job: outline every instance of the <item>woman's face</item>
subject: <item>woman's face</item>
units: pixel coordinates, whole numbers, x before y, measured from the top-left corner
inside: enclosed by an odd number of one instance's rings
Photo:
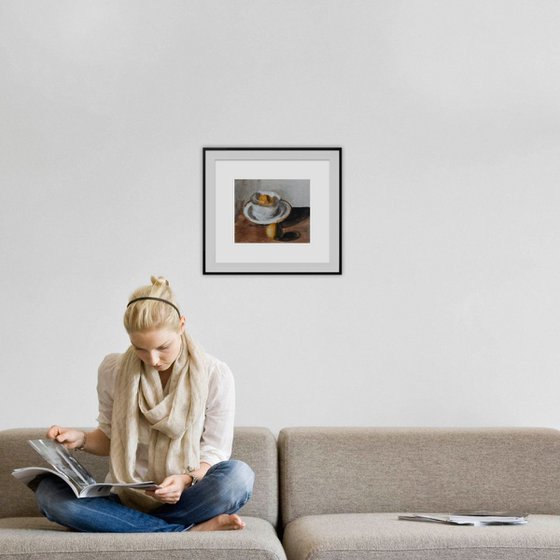
[[[160,372],[168,370],[173,364],[179,355],[181,348],[181,335],[184,328],[182,323],[179,331],[165,328],[145,331],[130,332],[129,337],[137,355],[142,362]]]

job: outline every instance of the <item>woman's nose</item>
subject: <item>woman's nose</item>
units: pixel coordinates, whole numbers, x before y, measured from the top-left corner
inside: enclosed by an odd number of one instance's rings
[[[158,353],[154,351],[149,353],[149,365],[154,366],[158,363],[159,358],[159,354]]]

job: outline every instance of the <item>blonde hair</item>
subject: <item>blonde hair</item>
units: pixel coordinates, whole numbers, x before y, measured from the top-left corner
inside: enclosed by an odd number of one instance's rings
[[[166,301],[148,300],[142,300],[135,302],[128,306],[124,314],[123,320],[124,326],[128,333],[137,332],[162,328],[168,328],[174,330],[178,330],[180,326],[180,317],[177,311],[177,305],[175,297],[168,280],[163,277],[151,276],[151,285],[143,286],[135,290],[129,298],[129,302],[137,298],[148,297],[159,298]],[[173,305],[164,302],[169,302]]]

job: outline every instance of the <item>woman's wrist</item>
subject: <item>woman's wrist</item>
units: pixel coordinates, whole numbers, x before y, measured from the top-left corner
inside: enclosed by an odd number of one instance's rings
[[[86,451],[87,437],[87,433],[85,432],[83,432],[83,439],[81,445],[77,447],[77,450],[82,451]]]
[[[191,476],[185,473],[181,473],[183,474],[177,475],[180,480],[181,480],[181,484],[183,485],[183,490],[184,490],[190,487],[191,483]]]
[[[194,485],[199,481],[199,477],[197,476],[193,473],[185,473],[182,475],[185,482],[185,489]]]

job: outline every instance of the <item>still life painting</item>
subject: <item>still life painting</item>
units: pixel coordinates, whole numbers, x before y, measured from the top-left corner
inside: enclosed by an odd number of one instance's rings
[[[341,193],[342,173],[341,148],[239,148],[203,148],[203,274],[342,274],[342,208]]]
[[[309,192],[310,180],[305,180],[235,179],[235,243],[310,243],[310,211]]]

